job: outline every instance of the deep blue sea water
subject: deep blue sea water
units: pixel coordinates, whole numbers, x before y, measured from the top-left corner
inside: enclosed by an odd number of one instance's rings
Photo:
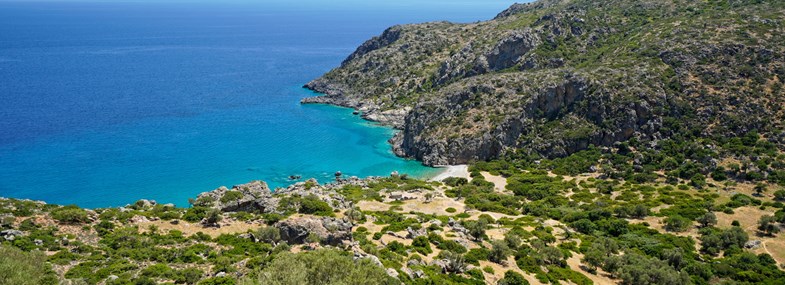
[[[466,22],[488,19],[510,5],[511,1],[391,1],[274,1],[252,2],[89,2],[71,1],[49,2],[0,2],[0,196],[42,200],[52,203],[97,207],[120,206],[144,198],[186,206],[188,198],[223,185],[230,186],[261,178],[274,187],[289,185],[288,176],[297,174],[329,183],[335,171],[357,176],[386,175],[395,170],[419,177],[433,176],[438,170],[393,156],[386,141],[394,131],[359,119],[347,109],[328,106],[297,104],[301,98],[314,95],[300,86],[336,66],[363,41],[395,24],[439,20]]]

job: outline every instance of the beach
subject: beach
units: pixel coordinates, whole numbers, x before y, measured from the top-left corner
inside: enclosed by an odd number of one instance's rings
[[[440,181],[446,178],[451,177],[461,177],[469,179],[470,177],[468,169],[468,165],[453,165],[449,166],[438,166],[444,169],[441,173],[429,179],[429,181]]]

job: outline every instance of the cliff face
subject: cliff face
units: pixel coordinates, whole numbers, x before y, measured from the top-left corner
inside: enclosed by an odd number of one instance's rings
[[[303,103],[326,103],[355,108],[362,111],[365,118],[391,125],[403,130],[391,140],[396,154],[417,158],[429,165],[454,164],[494,158],[514,149],[551,157],[564,156],[593,144],[607,146],[633,137],[655,147],[658,140],[676,135],[713,136],[736,136],[755,129],[764,134],[782,129],[785,63],[785,3],[778,1],[738,1],[625,0],[607,1],[554,0],[514,5],[490,21],[468,24],[439,22],[393,27],[362,45],[337,68],[305,86],[327,95],[304,99]]]

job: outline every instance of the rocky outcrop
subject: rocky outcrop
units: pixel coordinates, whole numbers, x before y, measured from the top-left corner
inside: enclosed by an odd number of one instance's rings
[[[526,4],[515,4],[490,21],[468,24],[436,23],[396,26],[364,44],[337,68],[307,84],[308,88],[326,95],[304,99],[302,103],[323,103],[349,107],[362,111],[364,118],[394,126],[403,130],[390,140],[396,155],[416,158],[428,165],[458,164],[495,158],[513,149],[550,158],[565,156],[593,145],[607,147],[632,138],[654,148],[660,140],[681,136],[699,135],[708,137],[737,136],[755,130],[770,138],[776,138],[785,118],[782,84],[785,77],[785,26],[783,17],[760,17],[772,6],[763,2],[746,5],[737,12],[744,21],[739,27],[727,28],[710,21],[683,22],[687,10],[712,10],[710,2],[654,1],[643,4],[630,0],[616,1],[612,6],[590,1],[545,0]],[[744,24],[766,32],[744,36]],[[728,15],[713,13],[713,19],[721,19]]]
[[[352,240],[351,230],[353,225],[350,221],[336,218],[326,217],[303,216],[290,218],[276,223],[274,227],[280,230],[282,240],[286,241],[290,244],[304,244],[310,235],[315,235],[322,244],[333,245],[339,245]]]
[[[356,49],[356,51],[346,58],[342,64],[345,64],[356,58],[360,57],[372,51],[388,46],[399,39],[401,35],[402,31],[401,26],[394,26],[384,31],[380,36],[374,37],[364,43]]]
[[[221,187],[215,190],[209,192],[205,192],[198,195],[197,201],[211,201],[213,207],[219,209],[224,212],[233,212],[244,211],[251,212],[258,211],[264,213],[271,213],[276,211],[278,204],[278,198],[274,196],[266,183],[262,181],[255,181],[245,184],[233,186],[231,190],[225,187]]]
[[[242,211],[249,212],[272,213],[284,214],[278,209],[280,198],[293,196],[300,197],[313,196],[325,202],[335,209],[344,210],[352,207],[352,202],[335,191],[347,185],[354,185],[364,187],[378,178],[371,177],[362,179],[356,177],[342,178],[335,182],[321,185],[314,179],[293,184],[285,188],[280,188],[273,192],[264,181],[254,181],[246,184],[236,185],[230,189],[223,187],[199,194],[195,202],[199,204],[203,203],[207,206],[226,212],[238,212]]]
[[[5,240],[9,241],[13,241],[18,237],[25,236],[24,232],[17,230],[11,229],[7,229],[9,230],[4,230],[0,231],[0,237],[1,237]]]
[[[540,40],[537,34],[532,32],[530,29],[523,31],[514,31],[508,36],[502,39],[491,52],[485,56],[487,64],[487,71],[497,71],[512,67],[522,63],[523,57],[538,45],[540,44]]]

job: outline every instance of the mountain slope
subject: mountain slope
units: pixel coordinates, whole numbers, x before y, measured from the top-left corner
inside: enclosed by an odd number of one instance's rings
[[[785,3],[778,1],[690,1],[672,0],[622,1],[551,0],[514,5],[489,21],[467,24],[441,22],[396,26],[363,44],[337,68],[305,86],[327,95],[304,99],[303,103],[328,103],[362,109],[364,117],[403,129],[392,141],[397,154],[421,159],[427,165],[454,164],[495,158],[514,150],[547,157],[562,157],[592,145],[607,146],[633,138],[654,149],[662,139],[686,135],[707,138],[741,136],[755,130],[782,147],[785,137],[778,130],[782,129],[785,67],[785,12]]]

